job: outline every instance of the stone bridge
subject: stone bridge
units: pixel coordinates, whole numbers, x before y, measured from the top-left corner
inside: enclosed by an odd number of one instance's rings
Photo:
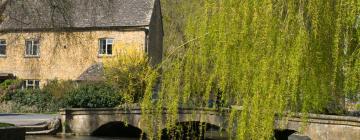
[[[98,130],[104,127],[109,127],[106,125],[117,123],[125,123],[141,132],[146,126],[141,124],[140,120],[142,116],[140,108],[126,109],[117,109],[107,108],[91,109],[79,108],[77,109],[64,109],[60,110],[61,119],[63,128],[63,133],[72,133],[76,135],[93,135]],[[290,131],[301,132],[301,134],[309,137],[313,140],[351,140],[360,139],[360,118],[356,117],[310,114],[305,125],[302,122],[302,118],[298,116],[289,118],[283,123],[285,121],[276,120],[275,124],[276,128],[280,128]],[[211,109],[189,108],[183,108],[179,110],[178,123],[184,123],[193,122],[206,123],[207,125],[216,126],[219,128],[226,128],[228,121],[227,115],[228,111],[225,108],[221,115],[217,110]],[[166,115],[166,111],[164,111],[164,118]],[[278,124],[283,124],[282,127]],[[165,125],[160,127],[165,128]]]

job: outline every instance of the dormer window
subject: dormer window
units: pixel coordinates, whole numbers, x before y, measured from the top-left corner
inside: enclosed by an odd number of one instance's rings
[[[2,56],[6,56],[6,49],[7,43],[6,45],[6,40],[0,40],[0,58]]]
[[[40,50],[39,46],[40,48],[39,40],[26,40],[25,45],[25,56],[28,57],[38,57],[39,55]]]
[[[113,43],[113,39],[105,38],[103,39],[99,39],[99,55],[102,56],[110,56],[112,55]]]

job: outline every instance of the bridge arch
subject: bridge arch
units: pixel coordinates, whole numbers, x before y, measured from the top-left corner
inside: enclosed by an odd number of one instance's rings
[[[95,129],[91,134],[93,136],[100,136],[117,137],[136,138],[146,138],[146,134],[139,128],[130,124],[126,124],[125,122],[119,121],[113,121],[104,124]]]
[[[289,129],[275,129],[274,132],[274,136],[276,140],[281,140],[288,139],[289,136],[295,133],[297,133],[297,131]]]
[[[274,136],[275,140],[286,140],[290,139],[303,140],[311,140],[311,138],[309,136],[301,135],[298,131],[290,129],[275,129],[274,132]]]
[[[221,127],[217,125],[206,122],[198,121],[180,121],[182,122],[177,122],[175,127],[170,129],[165,128],[161,130],[162,135],[162,139],[166,140],[175,139],[184,139],[196,137],[201,137],[203,140],[206,132],[211,131],[221,131]]]

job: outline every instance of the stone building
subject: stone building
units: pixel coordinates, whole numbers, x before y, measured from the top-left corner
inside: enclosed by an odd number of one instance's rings
[[[30,88],[36,88],[44,84],[49,80],[55,79],[64,80],[96,80],[97,75],[97,71],[101,71],[102,63],[105,59],[110,59],[115,57],[118,52],[125,48],[135,48],[147,53],[152,64],[156,64],[161,62],[163,48],[162,44],[163,34],[161,8],[159,0],[46,0],[10,0],[7,4],[0,23],[0,81],[14,76],[24,80],[25,87]]]

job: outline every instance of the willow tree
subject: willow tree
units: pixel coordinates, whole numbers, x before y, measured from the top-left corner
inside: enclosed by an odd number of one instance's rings
[[[163,21],[164,22],[163,27],[165,33],[164,40],[164,48],[165,52],[170,51],[178,46],[179,46],[185,42],[186,42],[185,30],[188,17],[191,17],[197,10],[201,5],[200,1],[198,0],[161,0]],[[167,56],[167,53],[164,55]]]
[[[177,117],[178,108],[186,106],[195,107],[208,107],[211,100],[220,100],[218,106],[225,107],[230,107],[234,105],[242,106],[243,110],[239,114],[235,109],[231,109],[230,122],[228,129],[233,139],[272,139],[275,115],[284,116],[289,112],[318,113],[342,113],[344,109],[344,102],[346,93],[355,93],[359,92],[360,71],[358,34],[358,29],[360,21],[360,0],[355,0],[219,0],[197,0],[201,5],[187,21],[185,33],[185,44],[180,46],[168,56],[160,66],[162,71],[161,76],[161,84],[157,103],[152,102],[152,86],[148,86],[142,105],[143,109],[153,111],[144,111],[145,114],[156,114],[146,120],[152,120],[154,124],[161,123],[158,119],[161,108],[167,108],[170,112],[165,122],[167,127],[174,127]],[[155,85],[157,77],[155,71],[148,80],[148,85]]]

